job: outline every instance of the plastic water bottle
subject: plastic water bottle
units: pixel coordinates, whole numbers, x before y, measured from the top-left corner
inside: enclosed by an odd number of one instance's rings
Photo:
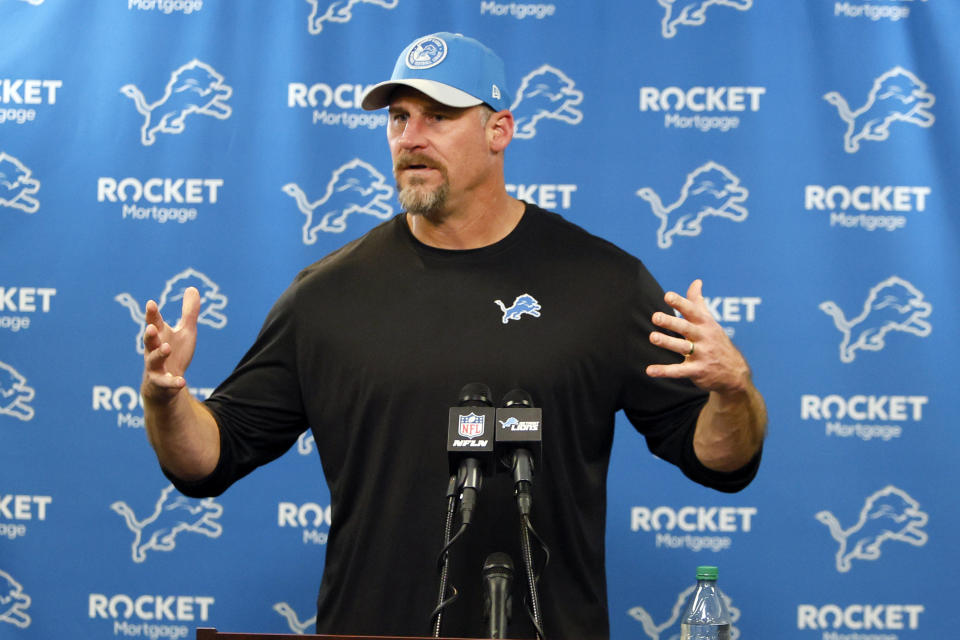
[[[718,570],[716,566],[698,566],[697,571],[697,584],[681,620],[681,640],[729,640],[731,619],[725,602],[717,586]]]

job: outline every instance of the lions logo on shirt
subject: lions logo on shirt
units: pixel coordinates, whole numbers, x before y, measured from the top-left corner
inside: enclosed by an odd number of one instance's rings
[[[541,305],[531,294],[525,293],[516,298],[511,306],[507,307],[502,301],[498,299],[493,302],[500,307],[503,314],[501,323],[506,324],[511,320],[520,320],[524,313],[536,318],[540,317],[540,313]]]

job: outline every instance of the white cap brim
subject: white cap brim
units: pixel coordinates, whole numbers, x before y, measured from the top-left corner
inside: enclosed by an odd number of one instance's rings
[[[372,87],[362,96],[361,107],[366,110],[375,110],[388,106],[392,92],[399,86],[407,86],[415,89],[444,105],[457,108],[465,108],[483,104],[483,100],[461,90],[445,84],[430,80],[414,78],[384,81]]]

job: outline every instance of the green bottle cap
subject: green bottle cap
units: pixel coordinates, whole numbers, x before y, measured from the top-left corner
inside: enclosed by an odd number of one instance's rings
[[[714,566],[697,566],[697,580],[711,580],[716,581],[718,578],[718,567]]]

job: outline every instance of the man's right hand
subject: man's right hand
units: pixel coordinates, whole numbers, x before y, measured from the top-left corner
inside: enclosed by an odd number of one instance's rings
[[[191,287],[184,290],[181,317],[173,328],[164,321],[155,301],[148,301],[146,307],[144,339],[144,374],[141,390],[147,436],[161,464],[174,475],[185,480],[196,480],[204,477],[213,471],[219,458],[219,431],[213,415],[189,393],[184,376],[194,354],[197,336],[197,325],[201,304],[200,294],[196,288]]]
[[[181,316],[176,325],[172,327],[165,322],[155,301],[151,300],[146,303],[144,342],[144,375],[141,392],[145,402],[160,406],[169,402],[186,386],[184,375],[192,359],[196,344],[198,315],[200,310],[200,295],[196,288],[190,287],[184,290]]]

